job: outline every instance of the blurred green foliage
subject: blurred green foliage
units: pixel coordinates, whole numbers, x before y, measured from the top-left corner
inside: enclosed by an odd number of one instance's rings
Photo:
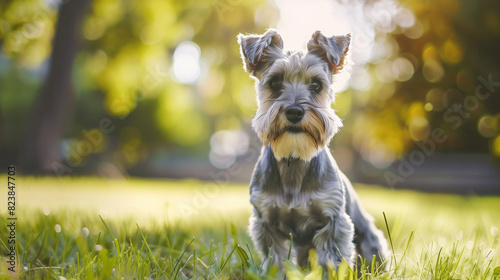
[[[166,145],[172,148],[189,148],[195,152],[206,151],[211,134],[216,130],[239,128],[241,120],[249,120],[256,105],[251,83],[247,75],[242,71],[236,37],[239,32],[260,32],[273,22],[253,23],[254,10],[261,5],[270,5],[260,1],[127,1],[95,0],[82,25],[82,36],[86,39],[74,66],[74,82],[77,88],[78,103],[68,137],[70,150],[75,149],[80,141],[85,141],[82,130],[98,129],[100,120],[108,115],[113,117],[113,124],[118,127],[118,142],[120,157],[133,164],[149,153],[148,149],[157,145]],[[41,84],[45,67],[40,65],[50,54],[50,43],[53,36],[57,12],[56,8],[43,1],[14,0],[1,3],[0,39],[2,44],[3,63],[0,89],[2,93],[0,100],[6,123],[7,146],[16,146],[23,134],[18,128],[24,121],[37,89],[28,82],[35,76],[35,84]],[[171,73],[173,52],[182,41],[195,41],[201,51],[200,62],[202,69],[197,85],[188,85],[177,82]],[[110,135],[103,135],[107,140],[93,147],[93,152],[100,152],[106,149]],[[31,35],[25,36],[26,30],[32,30]]]
[[[442,152],[467,153],[488,153],[500,158],[500,98],[498,94],[500,77],[500,56],[497,51],[500,46],[500,6],[497,2],[486,0],[473,2],[456,0],[434,2],[402,0],[397,14],[388,16],[380,10],[393,8],[382,1],[373,1],[373,18],[377,32],[375,40],[375,56],[366,66],[361,79],[356,79],[357,83],[368,83],[367,87],[354,86],[340,94],[339,101],[347,100],[348,114],[342,116],[346,118],[345,129],[353,128],[347,135],[343,135],[346,145],[352,144],[365,160],[382,168],[415,149],[419,149],[420,141],[433,141],[433,131],[445,138],[445,142],[434,142],[435,150]],[[387,17],[392,17],[392,22],[388,22]]]
[[[276,26],[280,12],[272,1],[191,0],[187,1],[157,0],[140,1],[94,0],[84,19],[80,36],[85,39],[74,66],[74,82],[78,96],[77,109],[74,113],[64,147],[71,152],[86,138],[82,131],[97,131],[102,118],[110,117],[117,130],[111,134],[104,133],[102,142],[92,146],[90,155],[106,151],[127,167],[135,165],[158,151],[206,154],[210,147],[210,138],[216,131],[248,129],[256,104],[252,81],[242,69],[236,37],[238,33],[262,33],[268,26]],[[386,166],[416,147],[416,142],[429,139],[434,128],[443,129],[447,137],[446,143],[435,146],[438,151],[469,152],[488,152],[500,158],[500,96],[494,91],[485,99],[473,98],[479,85],[484,84],[477,78],[499,81],[500,15],[497,2],[490,0],[474,1],[446,0],[438,3],[404,0],[397,4],[398,9],[387,24],[377,12],[384,9],[385,0],[367,2],[374,14],[364,14],[376,27],[375,48],[378,53],[364,65],[362,79],[356,79],[348,89],[340,94],[335,107],[346,123],[336,141],[340,148],[339,156],[347,158],[359,153],[366,161],[380,167]],[[11,0],[0,2],[0,39],[2,56],[0,60],[0,111],[3,116],[5,136],[4,149],[18,148],[23,136],[22,125],[26,120],[32,102],[45,74],[57,17],[57,8],[65,1]],[[186,41],[195,43],[190,45],[197,54],[179,63],[181,73],[198,75],[194,81],[182,82],[176,75],[176,50]],[[194,57],[199,74],[183,70]],[[464,114],[452,108],[455,103],[465,108]],[[485,86],[480,92],[487,93]]]

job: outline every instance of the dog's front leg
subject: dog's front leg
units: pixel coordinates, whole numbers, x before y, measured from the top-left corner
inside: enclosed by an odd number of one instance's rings
[[[287,245],[289,241],[274,230],[272,229],[272,225],[270,225],[254,211],[254,212],[250,218],[249,232],[256,249],[262,255],[263,264],[262,266],[265,270],[268,266],[270,260],[272,265],[277,265],[280,271],[283,271],[284,264],[283,261],[287,257],[289,249]]]
[[[337,268],[344,258],[351,267],[353,265],[355,253],[355,248],[353,242],[353,236],[354,232],[353,225],[350,218],[345,212],[342,212],[330,217],[330,220],[326,226],[317,231],[313,239],[313,244],[316,250],[319,263],[323,267],[324,275],[326,271],[326,265],[331,262]]]

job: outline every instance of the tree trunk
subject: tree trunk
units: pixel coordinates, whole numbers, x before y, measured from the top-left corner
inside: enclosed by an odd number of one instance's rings
[[[59,14],[50,62],[48,75],[33,105],[30,116],[27,122],[24,147],[21,152],[20,168],[24,173],[41,174],[48,174],[52,172],[52,166],[62,161],[59,142],[72,118],[72,113],[74,106],[75,96],[72,84],[72,71],[73,63],[81,41],[81,24],[90,0],[72,0],[62,3],[59,9]]]

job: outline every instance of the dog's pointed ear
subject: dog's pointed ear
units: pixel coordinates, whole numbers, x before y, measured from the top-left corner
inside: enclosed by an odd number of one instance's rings
[[[344,66],[346,62],[345,59],[348,52],[351,39],[351,34],[347,34],[342,36],[337,36],[327,37],[323,35],[320,31],[316,31],[308,43],[307,48],[309,52],[314,54],[326,61],[332,74],[334,74],[341,70]]]
[[[259,72],[267,67],[278,57],[282,55],[283,49],[283,42],[281,37],[275,29],[269,29],[262,35],[247,35],[239,34],[237,37],[244,66],[245,71],[249,73],[252,76],[259,78]]]

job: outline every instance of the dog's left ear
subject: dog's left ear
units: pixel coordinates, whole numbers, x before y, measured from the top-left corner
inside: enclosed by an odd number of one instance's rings
[[[323,35],[320,31],[316,31],[308,43],[307,48],[309,52],[314,54],[321,58],[327,62],[332,75],[336,73],[342,69],[346,63],[345,58],[348,52],[351,39],[351,34],[347,34],[342,36],[337,36],[327,37]]]

